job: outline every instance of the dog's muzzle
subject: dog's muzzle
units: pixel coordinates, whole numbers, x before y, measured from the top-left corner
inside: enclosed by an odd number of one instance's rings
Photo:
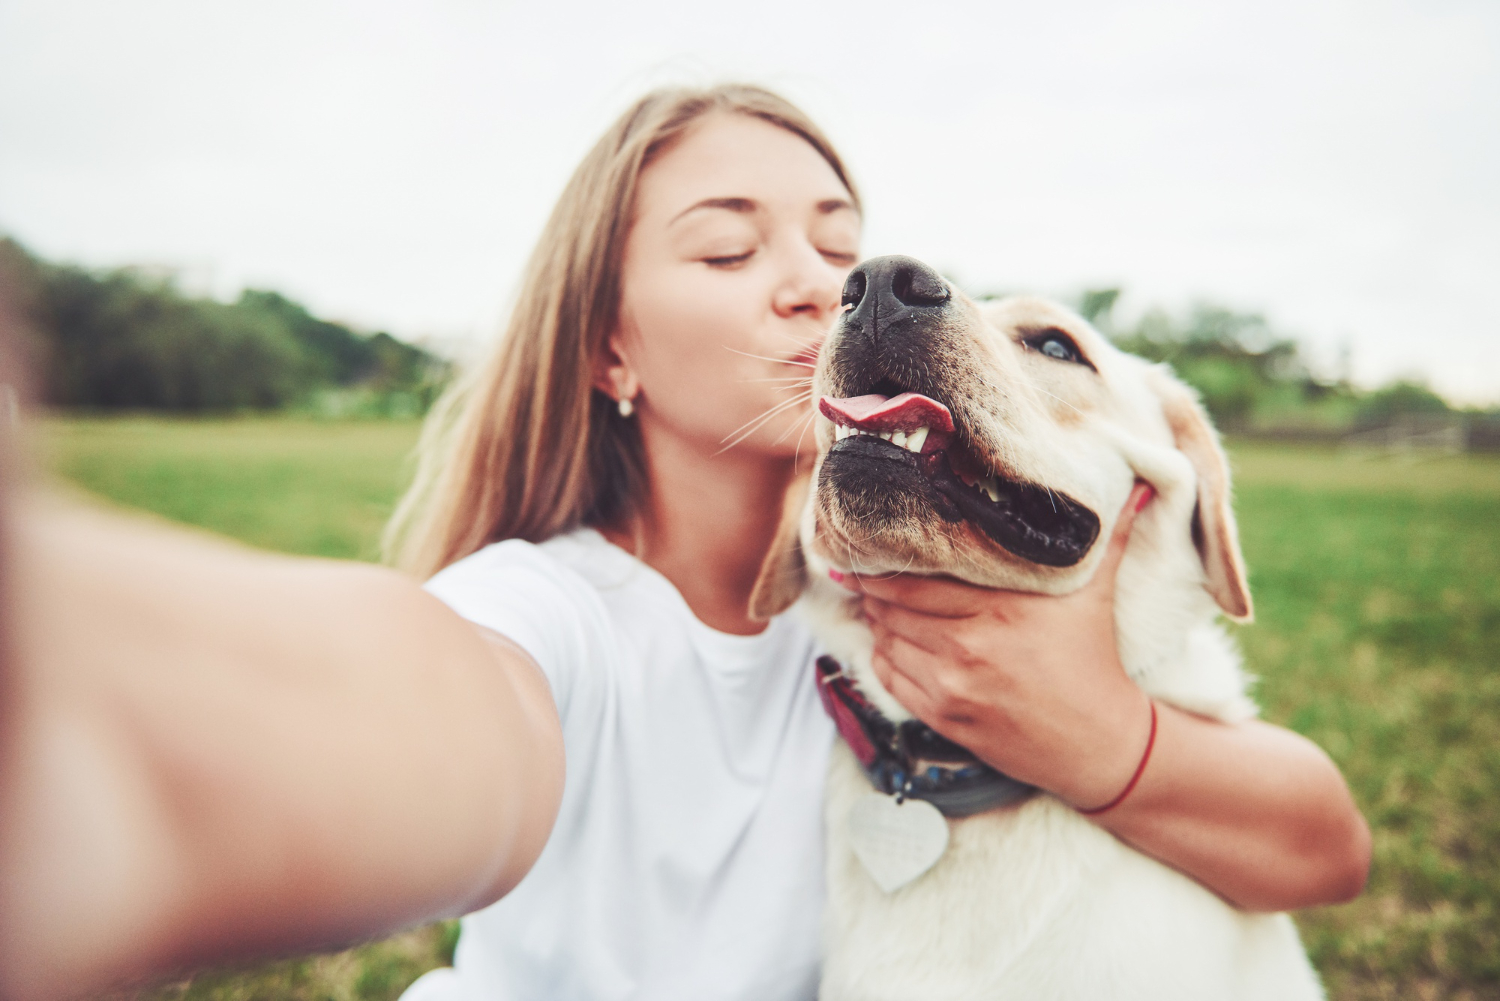
[[[851,522],[874,531],[912,517],[913,501],[948,522],[969,522],[1011,554],[1041,566],[1076,566],[1088,553],[1099,536],[1100,520],[1094,512],[1064,493],[1002,475],[980,458],[971,433],[957,418],[944,361],[973,346],[954,332],[969,304],[957,301],[946,281],[935,271],[911,257],[889,256],[868,260],[853,271],[845,284],[843,300],[848,310],[824,348],[829,354],[826,382],[841,395],[823,397],[819,409],[835,426],[835,441],[821,465],[820,488],[830,490]]]

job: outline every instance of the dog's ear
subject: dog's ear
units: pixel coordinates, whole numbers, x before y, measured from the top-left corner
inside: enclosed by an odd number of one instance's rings
[[[807,584],[807,570],[799,538],[800,524],[811,481],[811,474],[803,474],[796,478],[787,491],[780,523],[771,547],[762,565],[750,598],[749,614],[752,619],[764,621],[789,608],[801,595]]]
[[[1232,507],[1228,462],[1217,435],[1195,394],[1182,383],[1158,369],[1151,381],[1162,403],[1163,412],[1174,437],[1176,446],[1189,460],[1197,475],[1197,502],[1192,525],[1193,539],[1205,568],[1207,590],[1226,614],[1237,621],[1248,622],[1253,618],[1253,607]]]

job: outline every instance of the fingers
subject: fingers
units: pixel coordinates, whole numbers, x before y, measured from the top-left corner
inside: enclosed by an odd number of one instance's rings
[[[1109,541],[1105,555],[1088,587],[1100,587],[1112,590],[1117,573],[1127,547],[1135,519],[1155,495],[1154,487],[1143,481],[1137,481],[1118,517]]]
[[[938,732],[956,740],[956,728],[968,726],[984,716],[989,707],[987,701],[976,701],[976,694],[985,691],[984,685],[975,689],[973,672],[957,669],[949,658],[924,650],[896,636],[877,643],[871,659],[872,669],[888,693],[912,714]]]
[[[836,578],[837,582],[852,592],[866,595],[928,615],[943,618],[961,618],[975,614],[994,596],[994,591],[947,578],[907,574],[868,576],[846,574]]]
[[[928,694],[918,683],[896,666],[894,661],[877,651],[872,658],[871,665],[882,686],[898,702],[919,719],[928,720],[934,718],[933,701]]]
[[[941,654],[943,633],[946,621],[867,596],[864,606],[868,622],[875,636],[878,647],[885,648],[886,644],[897,640],[930,654]]]

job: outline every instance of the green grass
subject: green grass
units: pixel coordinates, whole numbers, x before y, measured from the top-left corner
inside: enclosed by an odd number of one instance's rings
[[[1329,450],[1234,446],[1242,540],[1251,569],[1258,621],[1238,631],[1268,719],[1305,733],[1328,750],[1342,768],[1375,832],[1375,858],[1368,891],[1354,903],[1298,915],[1304,938],[1335,999],[1500,998],[1500,626],[1500,457],[1391,460]],[[194,422],[130,419],[53,421],[43,434],[53,470],[99,495],[278,550],[371,558],[418,429],[411,423],[323,423],[275,419]],[[421,971],[447,961],[454,931],[449,923],[339,954],[206,974],[147,995],[164,999],[393,999]]]
[[[133,995],[127,993],[111,1001],[310,1001],[386,1001],[397,998],[421,973],[438,966],[450,964],[458,932],[457,921],[435,924],[343,952],[298,958],[251,967],[206,971],[183,981]]]
[[[1239,633],[1248,663],[1263,678],[1258,692],[1267,718],[1290,726],[1320,743],[1340,765],[1374,831],[1374,862],[1366,894],[1351,904],[1299,915],[1304,937],[1335,998],[1500,997],[1500,714],[1500,458],[1474,457],[1405,462],[1320,451],[1245,449],[1236,451],[1242,541],[1251,570],[1259,620]]]
[[[319,556],[376,559],[380,530],[404,481],[405,460],[415,444],[420,425],[414,421],[339,422],[288,418],[190,421],[137,417],[121,419],[75,419],[51,422],[43,439],[43,451],[52,470],[87,490],[117,502],[221,533],[264,548]]]

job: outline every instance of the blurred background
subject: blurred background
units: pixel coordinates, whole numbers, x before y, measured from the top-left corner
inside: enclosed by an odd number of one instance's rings
[[[531,244],[576,161],[628,102],[653,85],[744,79],[773,86],[808,109],[848,159],[867,201],[866,253],[906,253],[933,263],[974,296],[1037,291],[1070,301],[1126,348],[1169,362],[1199,389],[1229,441],[1260,622],[1238,630],[1268,717],[1317,739],[1341,764],[1377,833],[1371,888],[1358,902],[1298,916],[1334,998],[1500,997],[1500,389],[1500,7],[1491,0],[1275,0],[1025,3],[515,3],[495,1],[5,0],[0,6],[0,263],[19,278],[46,410],[37,423],[54,474],[110,500],[288,552],[375,559],[379,529],[404,483],[421,413],[499,326]],[[159,998],[389,998],[452,950],[451,923],[343,953],[198,976],[149,994]]]

